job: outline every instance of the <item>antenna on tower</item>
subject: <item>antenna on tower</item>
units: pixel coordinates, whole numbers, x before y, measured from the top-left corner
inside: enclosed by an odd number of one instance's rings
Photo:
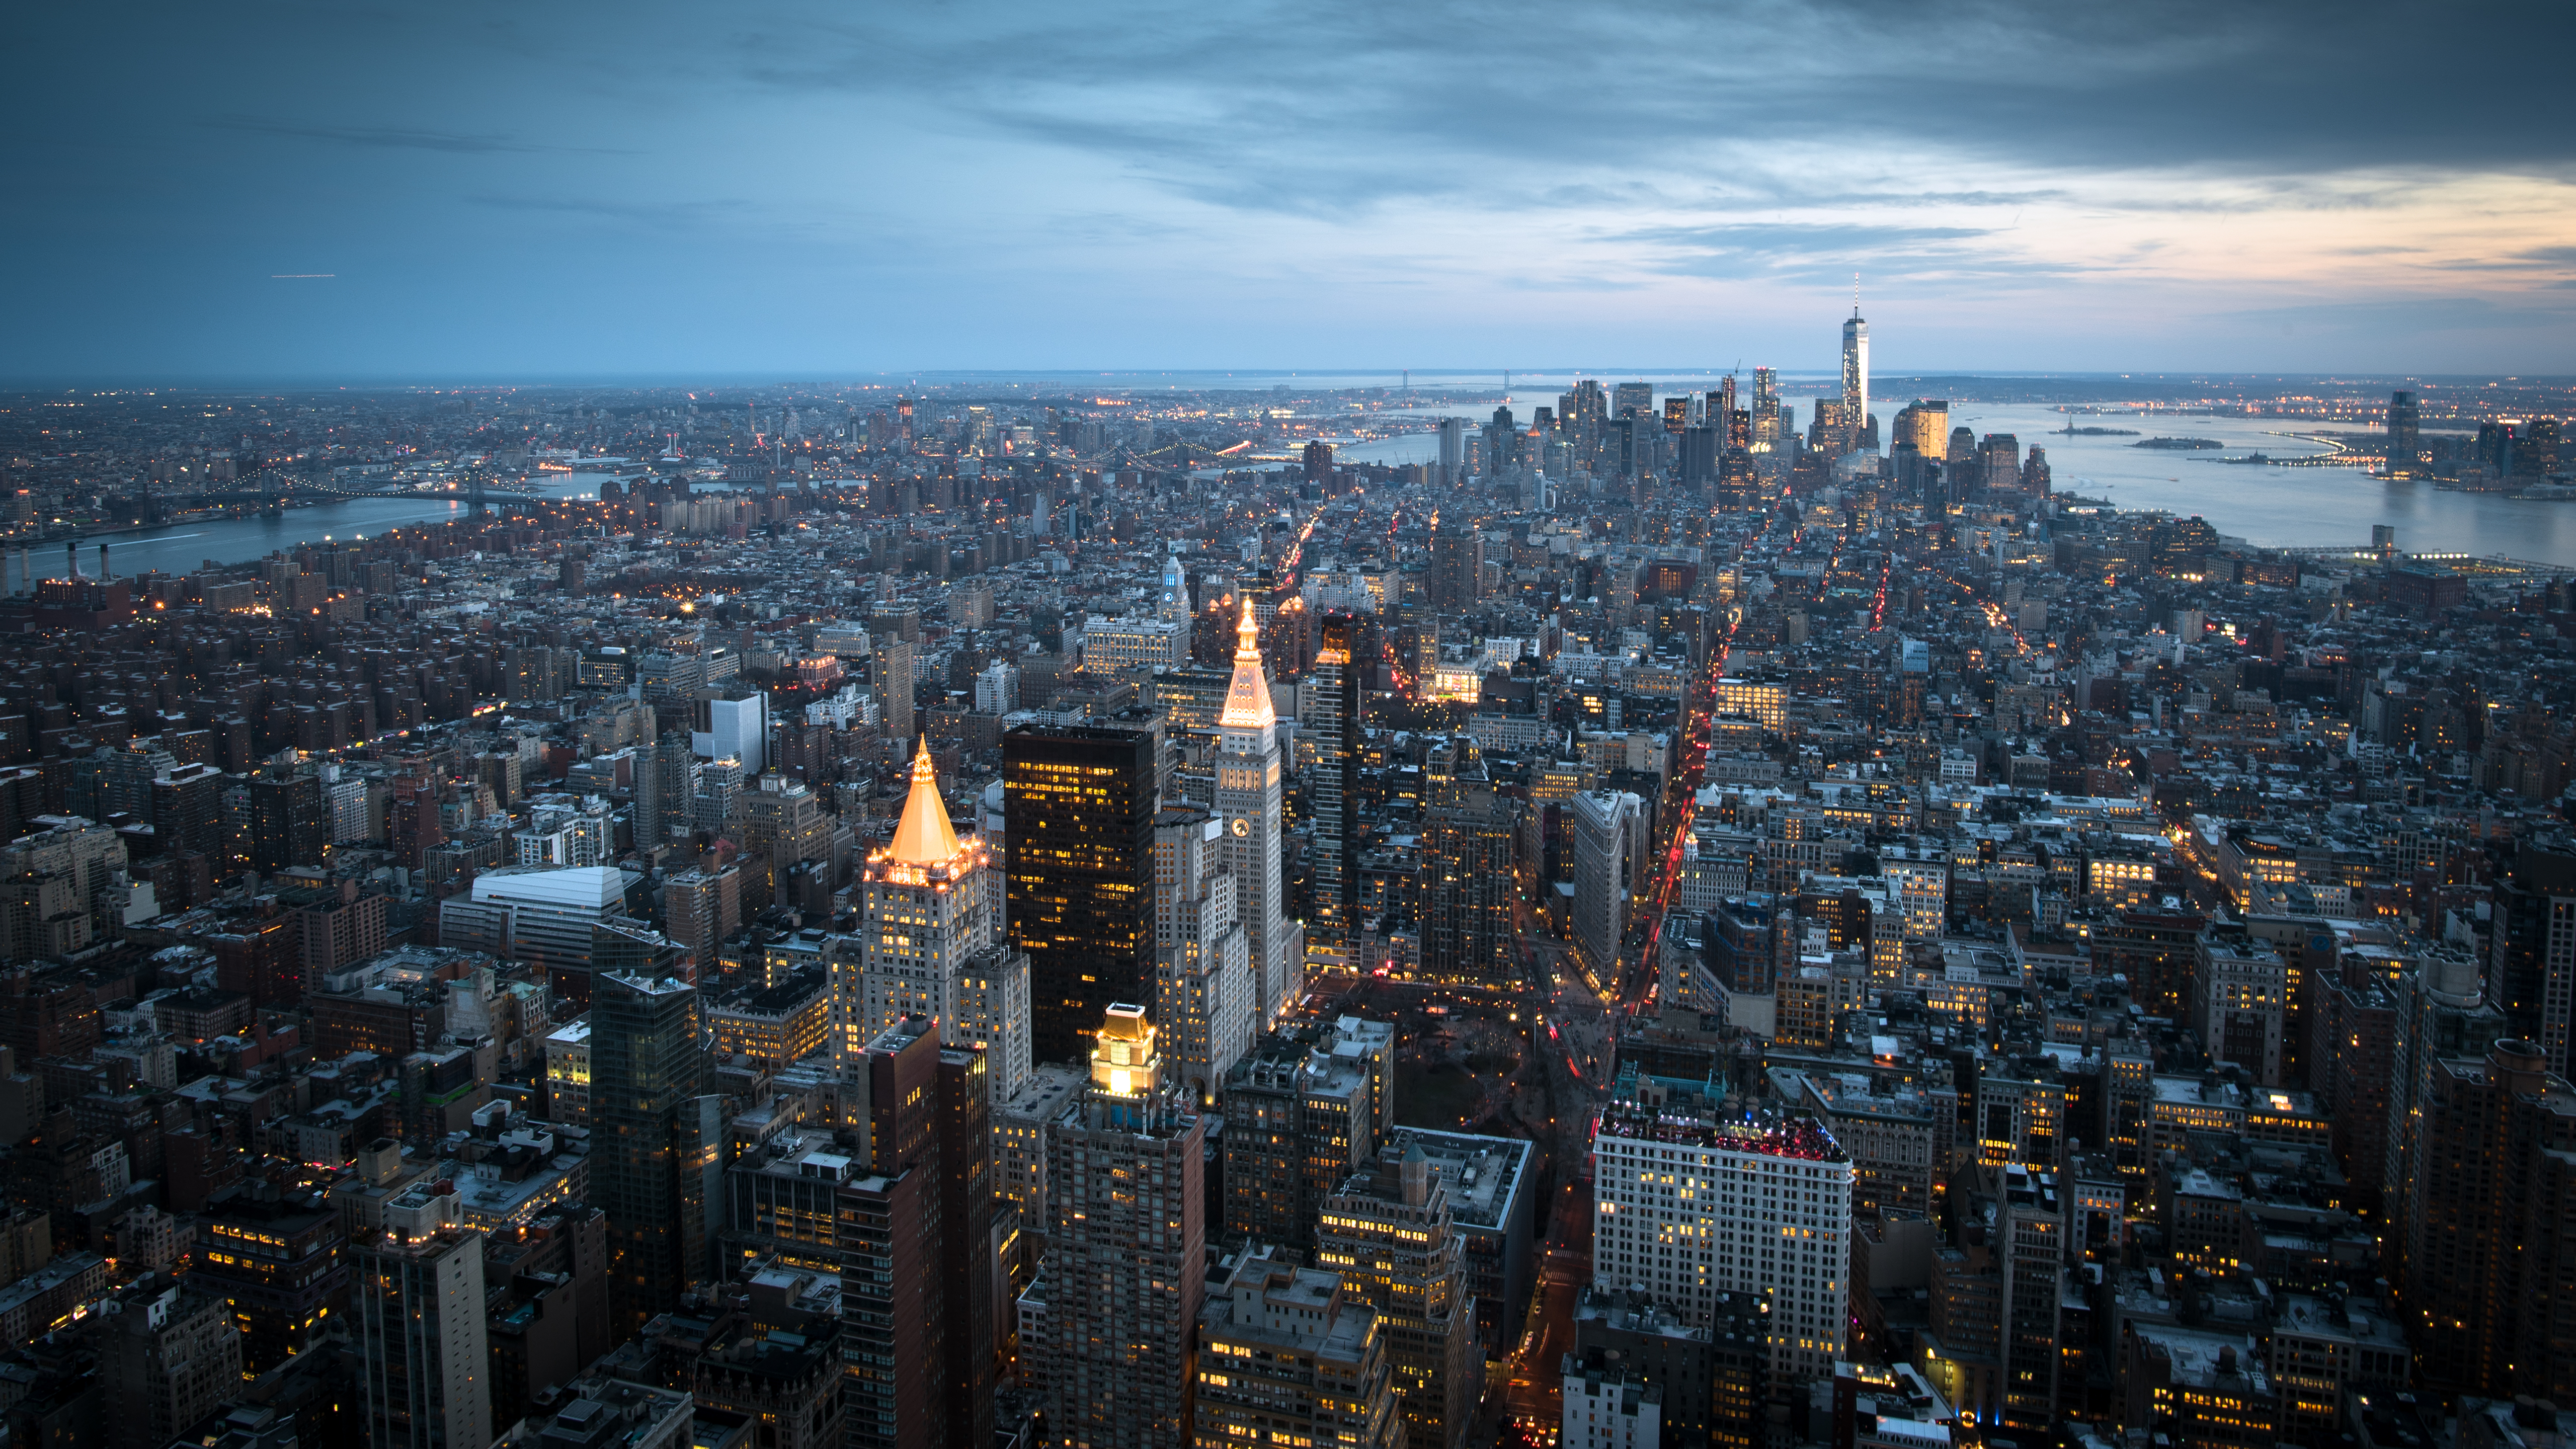
[[[1856,319],[1860,316],[1860,272],[1854,271],[1854,303],[1853,314]]]

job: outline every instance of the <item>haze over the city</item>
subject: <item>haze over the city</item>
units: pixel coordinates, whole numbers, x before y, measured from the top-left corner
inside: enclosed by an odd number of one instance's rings
[[[499,6],[374,9],[296,5],[31,8],[17,16],[7,169],[10,378],[40,381],[830,375],[966,368],[1831,366],[1831,317],[1860,276],[1884,371],[2193,369],[2416,374],[2576,371],[2576,217],[2563,77],[2571,12],[2543,5],[1472,5]]]

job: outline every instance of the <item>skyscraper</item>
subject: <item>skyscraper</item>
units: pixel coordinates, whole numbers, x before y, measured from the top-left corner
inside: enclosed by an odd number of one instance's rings
[[[1225,854],[1223,822],[1206,810],[1190,807],[1160,811],[1155,825],[1156,1022],[1174,1081],[1200,1103],[1212,1101],[1227,1072],[1251,1045],[1255,1010],[1249,948],[1236,915],[1238,903],[1232,878],[1220,867]]]
[[[1017,1093],[1032,1067],[1029,959],[1007,946],[1001,923],[1004,888],[981,838],[961,841],[952,828],[925,741],[913,761],[911,787],[895,836],[863,866],[864,905],[859,958],[834,961],[834,1053],[844,1061],[855,1059],[874,1040],[909,1015],[935,1019],[953,1044],[988,1050],[993,1087],[1006,1100]]]
[[[1184,570],[1178,555],[1166,557],[1161,583],[1158,617],[1179,627],[1185,641],[1194,620],[1192,601]]]
[[[482,1234],[456,1226],[454,1191],[432,1198],[425,1182],[403,1196],[425,1198],[388,1236],[358,1248],[357,1331],[369,1449],[483,1449],[492,1439]],[[397,1198],[395,1210],[415,1206]]]
[[[1783,433],[1776,370],[1769,367],[1757,367],[1754,371],[1752,422],[1755,443],[1776,444],[1782,441]]]
[[[659,735],[649,756],[638,759],[636,771],[634,827],[637,849],[647,852],[668,841],[673,826],[687,826],[689,805],[696,791],[696,761],[687,734],[675,730]]]
[[[702,1069],[700,1000],[696,988],[673,978],[607,973],[593,982],[591,1047],[593,1152],[590,1165],[593,1201],[609,1215],[613,1326],[621,1336],[634,1336],[653,1315],[670,1310],[688,1280],[691,1259],[704,1257],[704,1199],[689,1200],[702,1186],[683,1152],[695,1138]],[[699,1230],[693,1243],[687,1231],[693,1218]]]
[[[101,1415],[108,1449],[162,1449],[241,1392],[244,1335],[235,1327],[232,1309],[222,1296],[185,1289],[168,1275],[152,1272],[99,1303],[100,1383],[108,1395],[109,1411]]]
[[[1867,325],[1860,315],[1856,299],[1852,317],[1843,323],[1841,355],[1841,395],[1845,424],[1853,447],[1857,447],[1868,423],[1869,385],[1869,341]]]
[[[1466,1441],[1480,1387],[1475,1308],[1465,1285],[1463,1243],[1453,1224],[1446,1181],[1435,1172],[1420,1144],[1388,1145],[1365,1170],[1352,1174],[1322,1205],[1315,1262],[1341,1274],[1344,1291],[1369,1303],[1379,1314],[1402,1410],[1407,1449],[1455,1449]]]
[[[1948,432],[1948,403],[1946,399],[1918,399],[1899,412],[1891,443],[1911,443],[1928,460],[1939,461],[1946,452]]]
[[[236,849],[249,868],[266,874],[298,865],[320,865],[327,861],[331,843],[330,816],[318,775],[259,775],[247,782],[249,812],[246,837]]]
[[[925,1016],[907,1016],[869,1041],[843,1068],[844,1124],[860,1138],[866,1172],[839,1185],[835,1205],[842,1270],[842,1376],[847,1440],[853,1446],[969,1446],[990,1440],[993,1355],[990,1102],[984,1052],[941,1047],[937,1025]]]
[[[878,641],[872,665],[872,680],[880,701],[883,725],[887,734],[897,740],[914,737],[914,645],[902,639],[886,638]]]
[[[1044,1318],[1043,1343],[1022,1345],[1023,1357],[1043,1359],[1049,1430],[1061,1440],[1102,1449],[1177,1449],[1188,1440],[1192,1333],[1201,1303],[1205,1271],[1204,1169],[1205,1123],[1164,1080],[1154,1028],[1138,1005],[1112,1004],[1096,1031],[1087,1086],[1080,1100],[1048,1129],[1050,1256],[1023,1302]]]
[[[1219,719],[1219,753],[1216,768],[1215,807],[1228,836],[1227,863],[1238,891],[1238,916],[1247,937],[1256,987],[1256,1025],[1265,1026],[1278,1019],[1302,990],[1304,981],[1303,929],[1285,910],[1282,838],[1282,763],[1270,686],[1263,668],[1252,605],[1247,599],[1240,620],[1232,680]]]
[[[2418,1202],[2423,1217],[2401,1296],[2422,1381],[2441,1390],[2497,1397],[2524,1395],[2555,1399],[2576,1395],[2576,1331],[2562,1309],[2576,1282],[2576,1096],[2565,1080],[2546,1071],[2540,1048],[2525,1040],[2496,1040],[2483,1059],[2435,1062],[2432,1089],[2423,1102],[2426,1188]]]
[[[1463,612],[1473,608],[1481,595],[1484,541],[1471,520],[1461,517],[1450,518],[1444,526],[1439,515],[1435,515],[1427,592],[1433,608],[1445,612]]]
[[[1016,728],[1003,736],[1007,869],[1007,921],[1011,946],[1030,961],[1032,1050],[1036,1061],[1069,1061],[1083,1056],[1083,1042],[1111,1002],[1151,999],[1154,949],[1152,847],[1157,785],[1153,735],[1101,726],[1031,726]]]
[[[1605,987],[1617,989],[1609,974],[1617,962],[1628,919],[1628,907],[1642,804],[1636,794],[1598,790],[1579,792],[1570,803],[1574,856],[1573,936],[1580,956]]]
[[[1437,981],[1502,982],[1514,979],[1516,964],[1513,940],[1519,805],[1480,780],[1461,780],[1427,809],[1422,851],[1423,913],[1421,941],[1423,974]]]
[[[1311,761],[1304,768],[1313,823],[1313,911],[1309,929],[1309,952],[1327,961],[1347,963],[1356,944],[1358,897],[1358,764],[1363,671],[1359,657],[1363,626],[1355,614],[1335,609],[1320,618],[1318,651],[1306,683],[1320,698],[1307,712],[1303,737],[1313,739]]]
[[[2393,392],[2386,423],[2387,439],[2385,471],[2398,474],[2413,472],[2421,463],[2420,423],[2421,411],[2414,391],[2401,390]]]
[[[1302,1026],[1263,1036],[1229,1074],[1224,1089],[1224,1233],[1227,1241],[1246,1238],[1303,1248],[1313,1244],[1323,1204],[1349,1175],[1374,1157],[1378,1082],[1366,1059],[1336,1054],[1333,1035]]]
[[[1457,417],[1443,417],[1438,424],[1438,463],[1440,470],[1440,484],[1454,488],[1465,481],[1465,420]]]

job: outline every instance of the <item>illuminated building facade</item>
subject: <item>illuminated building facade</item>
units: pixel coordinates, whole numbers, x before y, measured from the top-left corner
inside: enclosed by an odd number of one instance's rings
[[[1285,1012],[1304,988],[1303,928],[1285,912],[1283,861],[1283,765],[1269,683],[1262,665],[1253,610],[1247,601],[1238,626],[1238,645],[1226,704],[1219,717],[1219,754],[1216,767],[1215,806],[1226,832],[1226,858],[1239,897],[1237,915],[1247,937],[1256,987],[1257,1024],[1267,1027]]]
[[[1206,1124],[1163,1079],[1155,1029],[1140,1005],[1112,1004],[1094,1033],[1089,1080],[1080,1100],[1049,1129],[1050,1252],[1043,1273],[1023,1300],[1024,1323],[1032,1300],[1043,1306],[1044,1341],[1022,1343],[1022,1357],[1044,1359],[1048,1428],[1060,1441],[1111,1449],[1176,1449],[1188,1442],[1193,1332],[1203,1297],[1206,1264],[1203,1178]]]
[[[1007,946],[1000,921],[1004,890],[982,839],[960,840],[951,825],[925,740],[913,761],[911,788],[894,838],[866,861],[859,957],[835,960],[833,1043],[836,1056],[848,1062],[905,1016],[937,1019],[951,1043],[985,1048],[992,1057],[993,1085],[1004,1099],[1016,1094],[1031,1068],[1029,960]]]
[[[1855,1169],[1850,1158],[1812,1117],[1768,1113],[1744,1120],[1728,1120],[1629,1103],[1614,1104],[1603,1116],[1593,1141],[1596,1155],[1594,1284],[1599,1287],[1641,1286],[1688,1324],[1707,1326],[1727,1293],[1771,1295],[1771,1365],[1775,1376],[1826,1377],[1847,1346],[1848,1269]]]

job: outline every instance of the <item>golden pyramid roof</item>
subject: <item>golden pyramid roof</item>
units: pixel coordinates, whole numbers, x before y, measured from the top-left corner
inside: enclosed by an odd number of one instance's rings
[[[936,770],[924,736],[912,766],[912,783],[899,824],[890,846],[888,858],[895,863],[926,866],[946,863],[959,852],[959,843],[936,783]]]

